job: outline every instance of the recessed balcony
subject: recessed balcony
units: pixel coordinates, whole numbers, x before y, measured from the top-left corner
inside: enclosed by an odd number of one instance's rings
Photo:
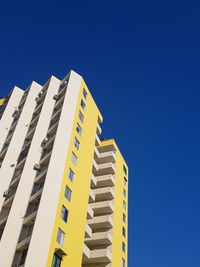
[[[11,207],[13,199],[14,199],[15,193],[14,193],[6,199],[3,206],[4,208],[8,208]]]
[[[90,254],[90,250],[84,243],[83,250],[83,255],[82,262],[87,262],[89,260]]]
[[[97,183],[97,179],[92,173],[91,180],[91,186],[92,188],[96,187]]]
[[[94,175],[97,175],[98,173],[98,166],[95,160],[93,160],[93,166],[92,171]]]
[[[109,151],[107,152],[99,153],[99,156],[97,160],[96,160],[98,164],[108,163],[109,162],[115,163],[116,161],[116,155],[113,151]]]
[[[108,232],[96,232],[98,233],[93,233],[91,237],[85,239],[85,244],[90,248],[97,246],[108,246],[112,244],[112,235]]]
[[[110,187],[105,187],[103,188],[93,189],[93,191],[95,195],[95,200],[96,202],[106,200],[110,200],[114,199],[114,192],[112,188]]]
[[[94,215],[94,213],[89,204],[88,206],[87,215],[87,219],[92,219]]]
[[[97,181],[97,183],[96,187],[98,188],[110,186],[114,186],[115,182],[115,179],[113,175],[111,174],[107,175],[99,176],[96,177]]]
[[[18,251],[22,251],[23,250],[27,247],[28,247],[28,245],[31,239],[31,235],[29,236],[18,243],[17,246],[16,250]]]
[[[85,234],[85,238],[88,238],[92,236],[92,231],[91,227],[87,224],[86,225]]]
[[[87,259],[81,263],[88,265],[86,264],[102,264],[100,263],[104,264],[106,263],[106,264],[111,262],[112,258],[112,253],[107,249],[95,249],[90,251],[90,255],[89,259]]]
[[[102,132],[102,130],[98,122],[97,125],[97,135],[100,135]]]
[[[89,203],[90,203],[95,201],[95,195],[93,191],[93,190],[90,189],[89,198]]]
[[[114,209],[114,205],[110,202],[112,201],[102,201],[100,202],[95,202],[90,204],[90,206],[92,209],[94,213],[94,216],[105,215],[113,213]]]
[[[96,146],[95,145],[94,152],[94,159],[97,161],[99,157],[99,152]]]
[[[34,223],[37,213],[38,210],[36,210],[33,212],[25,218],[23,224],[27,226],[32,225]]]
[[[98,146],[100,146],[101,142],[99,137],[98,136],[97,134],[95,140],[95,145]]]
[[[43,188],[41,188],[41,189],[33,194],[30,199],[29,203],[36,202],[38,201],[40,197],[43,190]]]
[[[98,164],[98,175],[114,174],[115,172],[115,167],[113,163],[109,162],[110,163]]]
[[[106,229],[111,229],[113,226],[113,222],[112,218],[108,215],[104,216],[101,216],[95,217],[92,219],[87,220],[88,225],[93,229],[91,230]]]

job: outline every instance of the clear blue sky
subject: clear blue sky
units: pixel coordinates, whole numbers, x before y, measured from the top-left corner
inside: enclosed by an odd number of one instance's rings
[[[0,90],[2,96],[8,93],[15,84],[25,89],[32,80],[43,83],[53,74],[59,78],[63,77],[71,68],[83,75],[104,117],[103,131],[105,137],[114,137],[130,168],[129,199],[129,267],[200,267],[200,171],[199,167],[200,141],[200,110],[199,106],[200,98],[200,8],[197,1],[142,1],[103,1],[5,1],[0,4]]]

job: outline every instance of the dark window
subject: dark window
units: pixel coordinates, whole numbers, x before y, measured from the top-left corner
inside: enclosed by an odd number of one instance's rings
[[[125,174],[127,174],[127,170],[125,166],[123,164],[123,170]]]
[[[63,205],[62,207],[61,213],[61,217],[67,224],[68,214],[69,212],[68,211]]]
[[[52,267],[60,267],[61,263],[61,258],[56,254],[54,254],[52,263]]]

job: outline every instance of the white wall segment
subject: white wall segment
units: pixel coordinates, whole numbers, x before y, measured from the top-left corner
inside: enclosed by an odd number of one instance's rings
[[[27,98],[20,116],[15,130],[14,132],[6,154],[1,167],[0,170],[0,212],[5,199],[3,196],[4,190],[5,192],[8,188],[14,172],[14,167],[10,167],[14,163],[16,167],[17,160],[23,145],[26,134],[28,130],[28,125],[30,122],[35,105],[36,105],[35,98],[39,91],[40,91],[41,87],[40,85],[34,82],[33,82],[28,93]]]
[[[82,77],[75,73],[76,72],[71,71],[70,77],[63,106],[52,153],[47,173],[42,195],[36,219],[28,252],[25,264],[25,267],[42,267],[46,266],[49,251],[53,230],[57,208],[63,176],[68,150],[70,142],[71,134],[73,126],[74,118],[77,105],[81,82]]]
[[[24,91],[19,88],[15,86],[12,92],[7,105],[0,121],[0,151],[2,148],[4,143],[10,127],[12,123],[13,119],[12,115],[15,110],[16,106],[17,108],[23,95]]]
[[[23,223],[24,218],[29,201],[33,186],[36,172],[33,168],[34,164],[39,162],[41,155],[42,150],[41,145],[42,141],[46,135],[51,117],[55,101],[53,97],[58,91],[60,84],[60,80],[52,76],[50,80],[46,95],[40,115],[36,128],[29,151],[15,196],[9,215],[2,237],[0,244],[0,266],[5,267],[11,267],[19,237]],[[31,266],[38,267],[39,265],[34,265],[34,259],[31,264],[27,264],[26,266]],[[15,150],[12,146],[11,151]],[[35,95],[32,100],[36,101],[35,100]],[[41,245],[37,243],[37,247]],[[40,258],[40,255],[35,256]],[[49,198],[48,201],[52,201]],[[32,116],[32,110],[31,113]]]

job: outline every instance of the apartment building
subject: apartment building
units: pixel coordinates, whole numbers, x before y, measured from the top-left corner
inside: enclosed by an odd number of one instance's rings
[[[74,71],[70,71],[62,81],[53,76],[42,86],[33,81],[25,92],[16,86],[5,99],[0,99],[0,267],[68,267],[127,267],[128,205],[128,168],[116,144],[113,139],[106,140],[98,136],[102,134],[101,124],[103,120],[102,116],[91,95],[82,77]]]

